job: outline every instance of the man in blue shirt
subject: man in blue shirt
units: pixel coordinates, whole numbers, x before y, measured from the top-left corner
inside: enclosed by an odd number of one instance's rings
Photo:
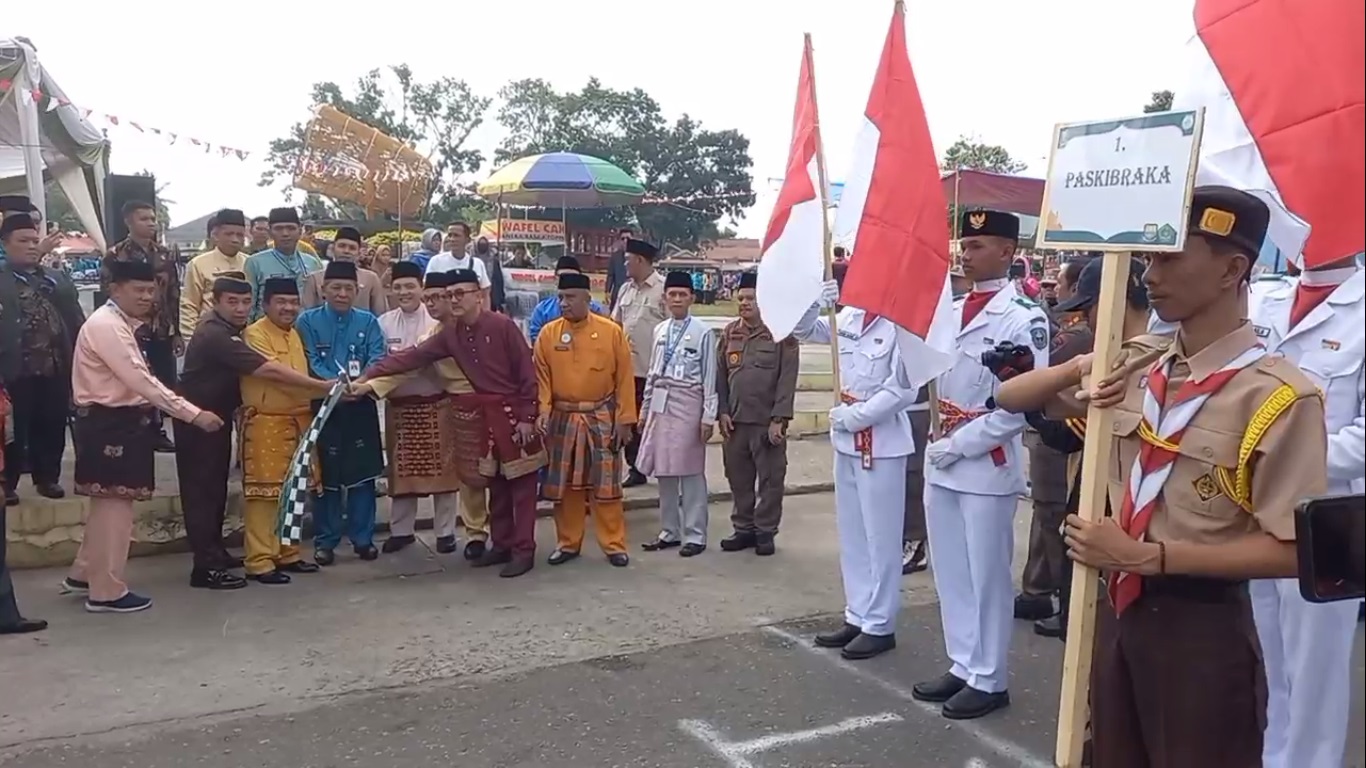
[[[532,314],[528,324],[529,337],[533,348],[540,330],[548,323],[561,316],[561,310],[558,295],[552,294],[539,302]],[[563,256],[557,262],[555,270],[557,278],[562,274],[582,274],[579,261],[574,256]],[[590,310],[594,313],[606,316],[608,312],[595,300],[590,300]]]
[[[356,553],[362,560],[375,560],[379,553],[373,542],[377,504],[375,480],[385,471],[376,401],[366,396],[341,401],[328,419],[317,441],[323,488],[315,516],[315,561],[322,566],[332,565],[344,530]],[[354,379],[385,355],[384,336],[374,314],[353,307],[358,287],[358,274],[355,262],[333,261],[325,267],[322,291],[326,304],[303,311],[295,324],[304,345],[312,375],[328,380],[343,373]]]

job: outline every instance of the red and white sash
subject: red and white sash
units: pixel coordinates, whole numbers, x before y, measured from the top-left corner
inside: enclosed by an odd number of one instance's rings
[[[1241,354],[1221,369],[1201,380],[1187,379],[1168,402],[1168,384],[1174,357],[1156,365],[1149,371],[1143,406],[1143,420],[1139,432],[1146,433],[1130,475],[1119,517],[1120,526],[1135,540],[1144,540],[1163,488],[1172,470],[1184,431],[1210,397],[1241,371],[1260,360],[1266,353],[1262,345],[1256,345]],[[1136,574],[1119,572],[1112,575],[1108,587],[1112,604],[1120,614],[1142,594],[1142,578]]]

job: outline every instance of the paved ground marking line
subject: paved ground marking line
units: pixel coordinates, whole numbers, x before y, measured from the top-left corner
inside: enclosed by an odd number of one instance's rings
[[[988,764],[980,758],[970,758],[965,764],[964,768],[988,768]]]
[[[770,734],[740,742],[734,742],[729,745],[737,754],[746,755],[759,753],[787,746],[803,744],[823,739],[841,736],[852,732],[893,722],[902,722],[903,718],[899,714],[889,712],[876,715],[852,717],[834,724],[800,731]]]
[[[942,720],[939,706],[916,700],[910,690],[876,676],[858,665],[845,660],[836,654],[815,647],[810,640],[776,626],[761,627],[766,632],[791,643],[811,656],[820,659],[897,698],[912,704],[924,712]],[[943,721],[970,735],[983,746],[1001,757],[1012,761],[1024,768],[1055,768],[1052,760],[1044,760],[1021,746],[991,734],[972,721]]]
[[[729,768],[756,768],[744,755],[735,749],[735,745],[722,737],[719,731],[704,721],[698,720],[681,720],[677,723],[679,728],[699,741],[715,756],[726,763]]]

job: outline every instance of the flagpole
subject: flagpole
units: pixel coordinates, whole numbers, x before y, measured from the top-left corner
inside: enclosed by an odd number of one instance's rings
[[[961,236],[960,195],[961,165],[954,169],[954,195],[952,211],[951,236],[950,249],[951,261],[950,268],[952,269],[954,243],[958,242]],[[936,381],[930,381],[927,385],[927,400],[930,416],[930,437],[935,440],[942,438],[940,419],[938,390]]]
[[[828,217],[829,211],[829,193],[821,133],[812,40],[810,33],[804,33],[804,53],[811,79],[811,90],[817,142],[815,155],[821,206],[821,217],[823,244],[822,249],[825,281],[833,278],[832,244],[832,235]],[[831,306],[827,311],[830,330],[830,340],[829,344],[832,368],[832,392],[836,406],[841,404],[841,388],[837,323],[837,310]]]

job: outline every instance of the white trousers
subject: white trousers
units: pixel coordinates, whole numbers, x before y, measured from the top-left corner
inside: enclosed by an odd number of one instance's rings
[[[928,540],[934,580],[939,600],[946,652],[952,662],[951,673],[978,691],[993,693],[1008,690],[1008,654],[1013,625],[1014,589],[1011,568],[1013,553],[1013,520],[1019,499],[1015,495],[995,496],[961,493],[931,484],[925,484],[925,505]]]
[[[459,493],[433,494],[434,520],[433,527],[435,535],[439,538],[456,536],[456,521],[459,508]],[[391,536],[410,536],[414,535],[420,497],[408,496],[391,499],[391,509],[390,532]]]
[[[876,458],[871,469],[863,469],[861,457],[836,452],[834,463],[836,519],[840,552],[840,565],[846,601],[845,621],[871,635],[890,635],[894,633],[900,605],[905,482],[907,457]]]
[[[707,545],[708,503],[709,494],[705,474],[678,477],[656,477],[659,489],[661,524],[659,540]]]
[[[1267,726],[1264,738],[1264,768],[1342,768],[1350,716],[1352,644],[1357,630],[1358,601],[1352,600],[1323,604],[1308,603],[1300,594],[1297,579],[1251,581],[1250,590],[1257,630],[1262,649],[1268,686]]]

